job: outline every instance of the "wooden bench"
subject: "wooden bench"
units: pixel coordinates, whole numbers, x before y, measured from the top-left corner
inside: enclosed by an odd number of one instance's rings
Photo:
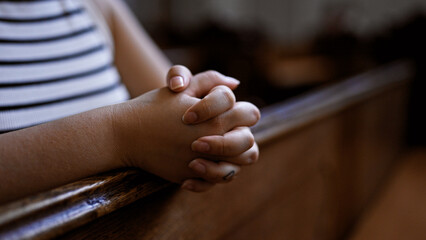
[[[397,62],[370,71],[288,101],[262,109],[262,120],[252,129],[259,144],[261,153],[259,162],[255,165],[244,169],[232,183],[218,186],[206,193],[197,194],[181,190],[175,185],[135,169],[124,169],[92,177],[0,207],[0,239],[48,239],[58,237],[62,239],[307,239],[334,239],[344,237],[379,188],[382,181],[401,152],[402,147],[407,87],[413,71],[407,62]]]

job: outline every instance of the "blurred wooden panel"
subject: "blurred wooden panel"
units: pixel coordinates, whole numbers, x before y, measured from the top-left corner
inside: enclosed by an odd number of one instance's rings
[[[282,192],[265,203],[265,207],[245,223],[240,224],[240,228],[232,230],[225,239],[338,239],[346,234],[351,228],[364,208],[380,186],[388,171],[401,152],[402,140],[402,126],[404,119],[404,89],[398,89],[387,93],[373,100],[368,101],[346,110],[334,117],[326,119],[289,137],[294,139],[296,135],[302,136],[302,132],[308,132],[318,131],[316,136],[305,136],[304,142],[296,143],[301,151],[296,152],[297,147],[293,146],[290,152],[295,153],[294,160],[300,164],[306,174],[305,181],[293,182],[294,185],[300,184],[302,190],[291,192]],[[269,156],[267,148],[262,150],[263,161],[268,161],[275,156]],[[282,148],[283,161],[288,161],[287,154]],[[292,170],[297,169],[292,166]]]
[[[406,89],[398,88],[372,100],[360,104],[356,107],[342,112],[339,131],[339,139],[336,143],[335,150],[338,157],[325,159],[329,164],[322,164],[329,167],[324,173],[324,178],[328,183],[328,213],[332,214],[335,224],[331,229],[333,238],[344,234],[357,219],[360,213],[371,199],[391,167],[401,154],[403,143],[403,133],[405,118],[405,99]]]
[[[355,240],[372,240],[378,239],[397,240],[401,239],[420,240],[426,239],[426,148],[421,149],[416,149],[409,152],[395,168],[393,172],[392,176],[381,193],[361,219],[350,239]]]

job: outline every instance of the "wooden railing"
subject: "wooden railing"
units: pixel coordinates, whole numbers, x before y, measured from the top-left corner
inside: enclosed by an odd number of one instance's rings
[[[216,187],[208,193],[196,194],[179,190],[175,185],[135,169],[123,169],[92,177],[0,207],[0,239],[48,239],[60,236],[65,239],[78,239],[86,237],[90,239],[284,239],[333,239],[344,235],[373,196],[401,148],[404,110],[407,82],[413,71],[407,62],[397,62],[365,73],[283,103],[262,109],[262,120],[252,129],[261,150],[261,158],[257,165],[244,170],[233,183]]]

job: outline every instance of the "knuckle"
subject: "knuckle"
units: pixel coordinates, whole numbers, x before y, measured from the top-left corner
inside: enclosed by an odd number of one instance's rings
[[[211,104],[207,101],[201,101],[200,104],[200,108],[198,112],[197,113],[201,116],[210,116],[212,112],[212,108]]]
[[[219,86],[214,87],[211,92],[215,92],[215,95],[219,97],[220,98],[224,99],[227,104],[232,106],[235,103],[236,99],[236,98],[232,90],[228,87],[223,85],[219,85]]]
[[[257,163],[259,158],[259,152],[258,151],[254,151],[256,152],[252,153],[251,158],[251,162],[253,163]]]
[[[243,102],[243,103],[246,107],[255,121],[256,122],[260,120],[261,116],[259,109],[253,104],[248,102]]]
[[[248,103],[244,102],[238,102],[237,105],[235,105],[233,109],[237,115],[242,116],[243,116],[247,119],[251,121],[253,121],[253,119],[255,112],[254,110]]]
[[[219,72],[218,72],[214,70],[209,70],[205,72],[204,73],[208,79],[209,78],[211,80],[220,80],[221,77]]]
[[[255,140],[254,136],[250,131],[250,134],[246,137],[248,137],[247,141],[248,139],[248,144],[250,148],[254,146],[255,142]]]
[[[257,148],[258,147],[253,147],[244,154],[240,156],[241,158],[241,164],[247,165],[251,165],[257,162],[259,157],[259,152]]]
[[[226,102],[230,104],[234,103],[236,99],[234,94],[228,87],[222,86],[221,87],[221,93],[223,96]]]
[[[246,165],[251,165],[253,162],[251,158],[251,156],[247,156],[249,157],[245,157],[240,160],[241,164]]]
[[[256,154],[253,150],[252,152],[250,149],[248,154],[243,154],[244,156],[241,161],[245,165],[251,165],[255,163],[256,161]]]
[[[253,163],[254,163],[258,162],[260,153],[259,154],[259,149],[257,145],[258,144],[255,144],[253,152],[251,155],[251,156]]]
[[[261,114],[258,108],[256,106],[254,110],[253,109],[253,114],[255,118],[256,122],[258,122],[260,120],[261,116]]]
[[[255,138],[249,127],[241,127],[244,138],[246,139],[249,146],[249,148],[253,147],[255,143]]]
[[[221,116],[217,116],[211,120],[211,126],[213,130],[213,134],[224,134],[226,132],[224,118]]]

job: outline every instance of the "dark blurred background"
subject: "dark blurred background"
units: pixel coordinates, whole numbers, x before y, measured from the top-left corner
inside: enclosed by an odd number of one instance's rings
[[[407,145],[426,145],[426,114],[423,114],[426,102],[426,64],[425,60],[426,28],[426,0],[349,0],[345,1],[333,0],[166,0],[128,0],[126,1],[149,33],[174,64],[185,64],[194,73],[210,69],[216,70],[239,79],[242,83],[236,92],[238,99],[250,101],[260,107],[278,102],[318,87],[335,82],[383,64],[399,59],[410,59],[416,68],[416,74],[411,84],[408,113]]]

